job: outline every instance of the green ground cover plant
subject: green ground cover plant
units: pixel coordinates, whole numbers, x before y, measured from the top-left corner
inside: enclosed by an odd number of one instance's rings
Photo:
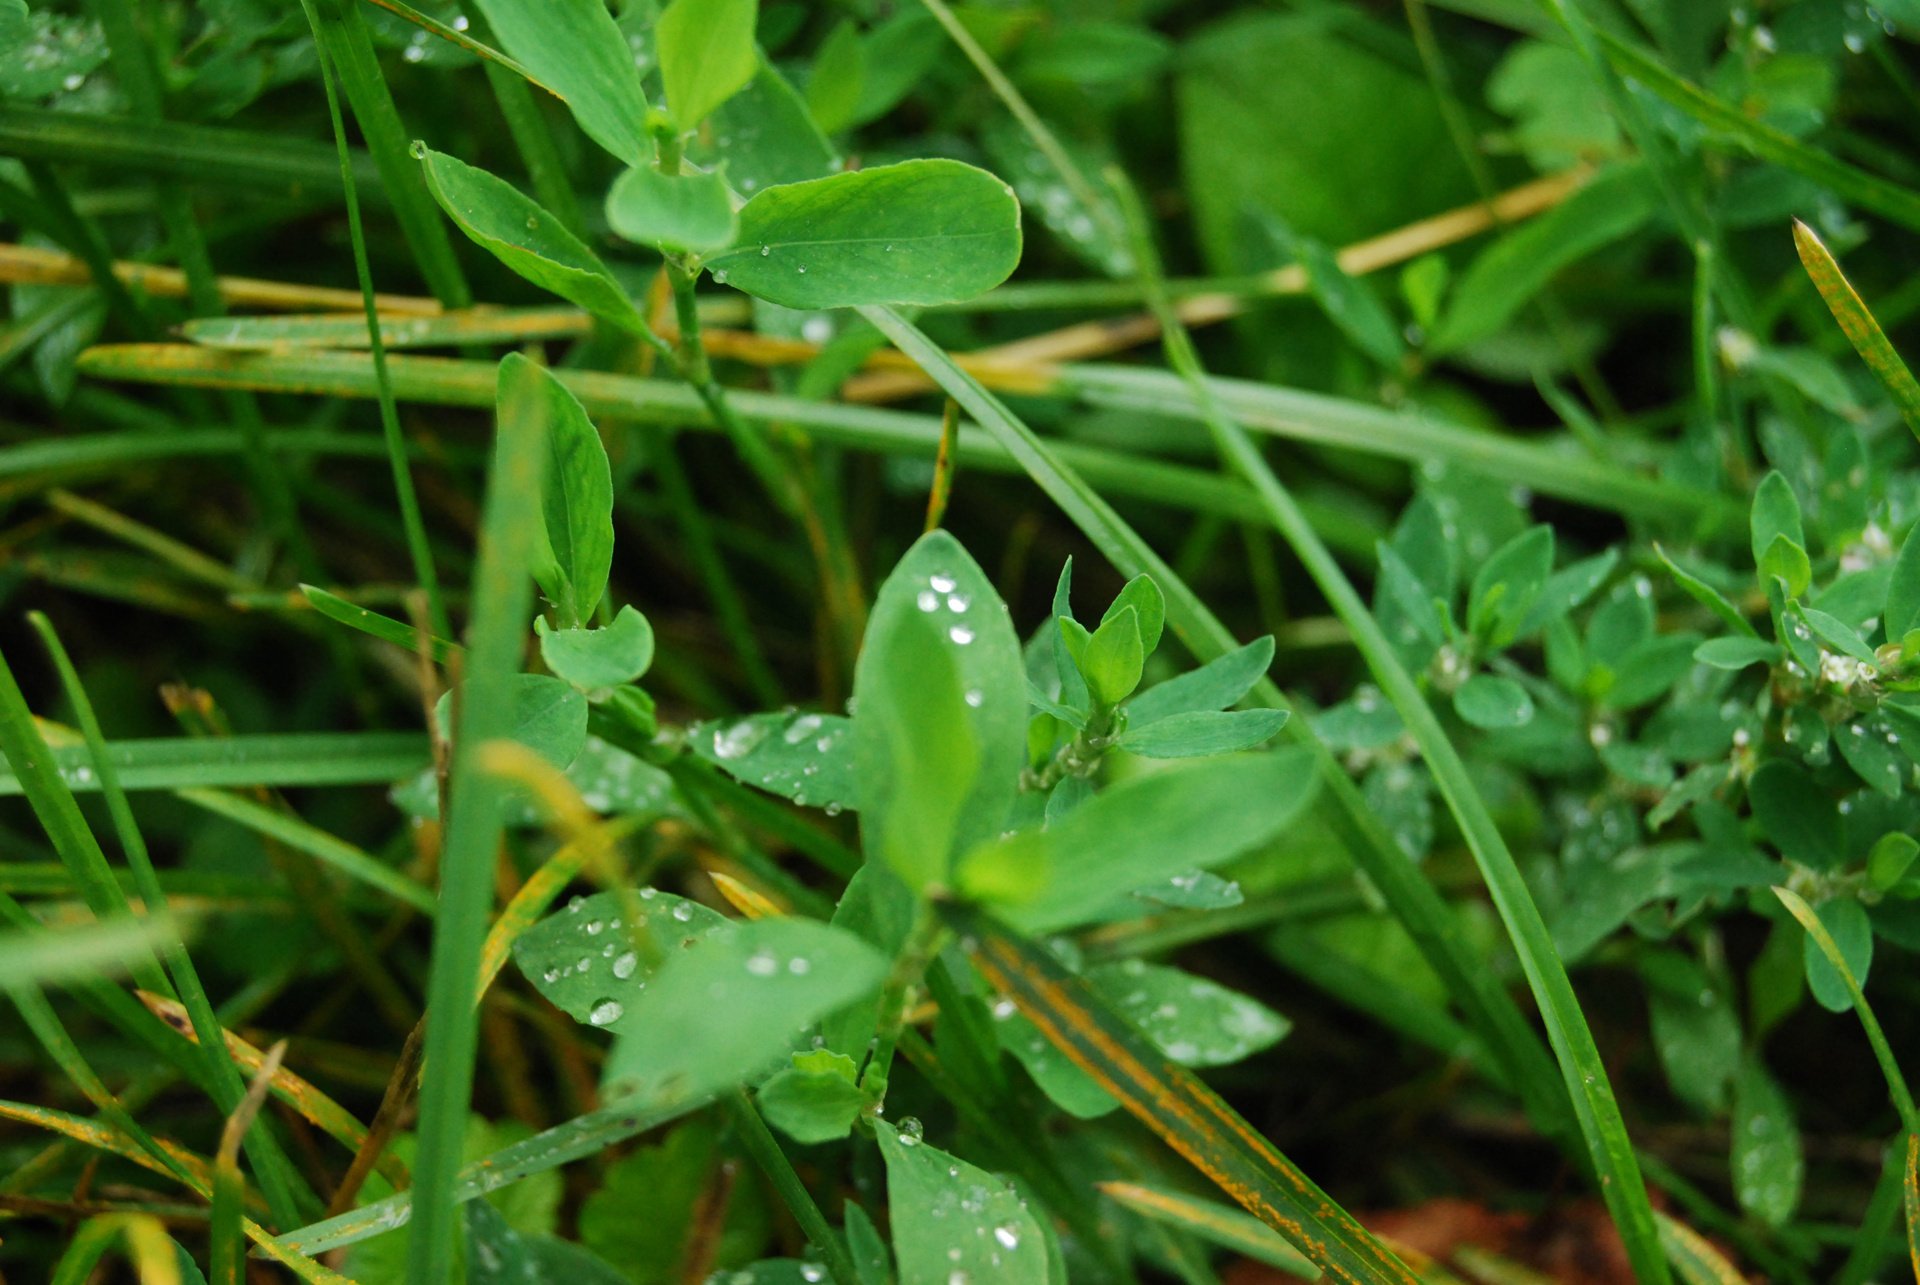
[[[1920,1116],[1905,1076],[1920,1034],[1920,385],[1914,378],[1919,8],[1812,0],[1305,0],[1270,6],[1143,0],[430,0],[0,0],[0,988],[0,1280],[562,1285],[1065,1285],[1070,1282],[1873,1282],[1920,1276]]]

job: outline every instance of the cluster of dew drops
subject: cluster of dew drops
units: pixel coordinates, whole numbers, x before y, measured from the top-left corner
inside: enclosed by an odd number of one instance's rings
[[[933,615],[945,612],[960,618],[948,624],[946,630],[947,639],[957,646],[969,646],[977,636],[975,627],[967,621],[966,614],[972,605],[971,596],[959,590],[956,578],[948,572],[934,572],[929,575],[927,586],[916,594],[916,605],[921,612]],[[985,696],[979,688],[969,688],[963,696],[969,707],[980,707]]]
[[[985,1212],[989,1190],[979,1183],[973,1183],[951,1203],[947,1192],[928,1210],[929,1216],[937,1220],[944,1219],[954,1202],[964,1214],[977,1216]],[[974,1229],[977,1236],[984,1238],[990,1235],[996,1248],[990,1251],[989,1263],[996,1268],[1002,1265],[1002,1252],[1014,1252],[1021,1245],[1021,1230],[1011,1223],[1003,1222],[988,1226],[983,1220]],[[920,1120],[905,1116],[896,1128],[899,1145],[904,1148],[915,1148],[923,1143],[924,1130]],[[948,1275],[947,1285],[970,1285],[970,1275],[965,1271],[957,1268]],[[959,1263],[964,1255],[963,1250],[955,1244],[946,1251],[950,1262]],[[963,1176],[956,1163],[947,1167],[947,1177],[957,1183]]]

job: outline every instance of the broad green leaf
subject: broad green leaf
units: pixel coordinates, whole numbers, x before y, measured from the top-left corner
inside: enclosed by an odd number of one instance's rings
[[[1802,767],[1788,759],[1774,758],[1763,764],[1750,781],[1748,793],[1753,812],[1763,834],[1788,858],[1818,870],[1832,869],[1840,863],[1842,852],[1841,820],[1833,800]]]
[[[1707,640],[1694,649],[1694,660],[1718,669],[1737,670],[1756,663],[1775,664],[1780,660],[1780,650],[1778,646],[1755,637],[1745,636],[1733,636]]]
[[[1172,876],[1164,883],[1151,885],[1135,890],[1132,895],[1147,902],[1176,909],[1206,910],[1226,908],[1243,904],[1246,896],[1237,882],[1206,871],[1195,869]]]
[[[1127,704],[1130,728],[1135,730],[1174,714],[1221,710],[1241,700],[1265,674],[1272,661],[1275,646],[1271,636],[1264,636],[1233,650],[1192,671],[1159,684],[1133,697]]]
[[[1911,430],[1920,435],[1920,386],[1862,299],[1858,295],[1823,242],[1805,222],[1795,218],[1792,229],[1797,252],[1806,271],[1852,346],[1890,395]]]
[[[443,210],[467,235],[518,274],[631,334],[645,333],[646,325],[625,291],[601,261],[554,217],[503,179],[415,143],[414,153],[422,161],[428,187]]]
[[[689,173],[670,176],[647,164],[622,173],[608,193],[605,210],[608,224],[616,234],[628,240],[671,252],[704,252],[720,249],[733,242],[738,224],[726,183],[718,173]]]
[[[527,397],[541,400],[549,455],[541,489],[542,524],[536,529],[535,578],[568,627],[588,621],[605,591],[613,553],[613,497],[610,465],[599,434],[575,396],[548,371],[518,354],[510,354],[501,362],[501,380],[517,383]]]
[[[817,309],[869,304],[937,304],[963,301],[1001,284],[1017,265],[1021,252],[1020,207],[1005,184],[987,172],[951,159],[911,161],[762,190],[740,212],[739,238],[732,248],[709,257],[705,266],[734,286],[767,301],[794,308]]]
[[[988,917],[951,905],[947,910],[973,960],[987,981],[1142,1122],[1215,1183],[1283,1235],[1332,1279],[1411,1285],[1417,1278],[1295,1165],[1189,1071],[1168,1060],[1102,1000],[1088,981],[1074,976],[1040,946],[1006,931]]]
[[[1686,593],[1743,636],[1758,637],[1754,627],[1722,593],[1702,578],[1677,563],[1657,542],[1655,552],[1669,572]]]
[[[1804,1162],[1800,1133],[1785,1094],[1757,1059],[1749,1057],[1735,1083],[1732,1129],[1732,1174],[1735,1193],[1742,1208],[1774,1227],[1790,1222],[1799,1204],[1804,1173]]]
[[[1833,742],[1847,763],[1866,784],[1889,799],[1899,797],[1913,770],[1913,762],[1899,747],[1900,737],[1882,713],[1875,713],[1856,717],[1833,731]]]
[[[1777,469],[1765,475],[1756,489],[1750,513],[1751,547],[1756,564],[1763,564],[1774,541],[1782,537],[1804,551],[1806,542],[1799,501],[1787,480]]]
[[[681,132],[694,131],[713,111],[752,80],[760,62],[755,40],[757,0],[673,0],[661,14],[653,31],[667,108]]]
[[[1818,904],[1814,909],[1821,923],[1838,949],[1857,986],[1865,987],[1873,957],[1873,929],[1865,908],[1853,897],[1837,897]],[[1854,1007],[1851,994],[1840,973],[1812,936],[1808,934],[1803,943],[1803,960],[1809,988],[1817,1001],[1830,1012],[1843,1013]]]
[[[651,154],[646,125],[648,106],[631,50],[603,0],[479,0],[479,5],[503,50],[528,69],[541,84],[565,101],[586,134],[629,165],[639,164]]]
[[[671,953],[643,989],[597,1024],[619,1033],[603,1073],[603,1091],[612,1099],[636,1094],[643,1100],[702,1095],[745,1082],[790,1053],[806,1027],[878,989],[887,969],[885,957],[854,935],[811,920],[774,918],[734,924],[701,937],[686,949]]]
[[[754,1100],[768,1122],[800,1143],[812,1144],[847,1136],[866,1103],[856,1081],[857,1068],[851,1057],[825,1050],[793,1055],[792,1065],[776,1073],[759,1087]]]
[[[1552,211],[1517,227],[1475,258],[1453,292],[1450,307],[1428,346],[1433,353],[1448,353],[1485,338],[1501,328],[1563,268],[1639,230],[1652,216],[1660,204],[1657,190],[1640,168],[1624,166],[1606,172]]]
[[[1150,657],[1156,651],[1163,634],[1166,613],[1164,597],[1149,575],[1141,574],[1129,580],[1101,618],[1103,625],[1129,606],[1135,610],[1143,657]]]
[[[605,1260],[578,1245],[549,1235],[529,1234],[515,1230],[505,1217],[486,1200],[469,1202],[466,1207],[467,1285],[626,1285],[627,1278]]]
[[[1488,730],[1503,730],[1525,726],[1534,717],[1534,705],[1525,688],[1515,680],[1500,675],[1478,674],[1467,680],[1453,695],[1453,707],[1462,720],[1473,726]]]
[[[1230,711],[1198,711],[1172,715],[1126,731],[1118,741],[1122,749],[1145,757],[1167,759],[1221,754],[1258,747],[1276,734],[1289,718],[1286,711],[1261,709]]]
[[[628,604],[605,627],[540,630],[540,648],[543,661],[555,675],[587,693],[634,682],[650,667],[654,652],[654,635],[649,621],[635,608]]]
[[[875,1120],[875,1131],[885,1163],[895,1252],[901,1285],[945,1285],[956,1280],[1004,1283],[1008,1285],[1050,1285],[1045,1234],[1022,1197],[1008,1182],[924,1142],[915,1131],[903,1131],[882,1120]]]
[[[1784,535],[1775,537],[1757,559],[1757,567],[1763,579],[1780,582],[1789,598],[1796,598],[1804,594],[1810,585],[1812,573],[1811,561],[1803,546]]]
[[[1142,672],[1145,655],[1139,616],[1132,606],[1124,606],[1116,613],[1107,616],[1082,647],[1076,659],[1097,705],[1110,708],[1118,705],[1137,688]]]
[[[1920,625],[1920,524],[1916,524],[1903,541],[1889,582],[1883,617],[1887,639],[1895,643],[1903,640],[1909,632]]]
[[[1731,1004],[1694,960],[1674,952],[1649,953],[1641,967],[1648,981],[1650,1030],[1669,1084],[1680,1099],[1716,1116],[1725,1109],[1729,1088],[1740,1070],[1742,1057],[1740,1024]]]
[[[1920,854],[1920,841],[1903,832],[1890,832],[1875,843],[1869,854],[1867,869],[1869,887],[1876,892],[1886,892],[1899,884]]]
[[[548,675],[516,674],[509,681],[512,702],[511,737],[557,767],[566,768],[579,755],[586,739],[589,710],[585,696],[571,685]],[[444,736],[454,735],[454,692],[443,693],[435,707],[436,719]]]
[[[809,114],[805,102],[783,75],[763,58],[754,79],[717,109],[706,126],[687,145],[688,158],[712,170],[725,164],[727,179],[736,191],[749,198],[765,188],[823,177],[839,169],[840,159]]]
[[[855,744],[850,719],[838,715],[785,711],[700,723],[688,729],[688,743],[695,752],[736,779],[808,806],[822,807],[830,814],[859,807]]]
[[[1532,526],[1496,550],[1476,572],[1470,590],[1466,620],[1468,629],[1498,650],[1517,638],[1521,624],[1544,588],[1552,569],[1554,542],[1552,527],[1544,525]]]
[[[1100,793],[1044,831],[1021,833],[973,852],[961,867],[961,886],[976,895],[1027,893],[1000,910],[1009,921],[1033,932],[1055,931],[1084,921],[1118,897],[1187,870],[1215,866],[1274,837],[1305,808],[1318,783],[1307,751],[1292,749],[1185,764],[1127,780]]]
[[[638,995],[659,966],[654,959],[683,950],[708,933],[728,930],[730,921],[702,904],[649,887],[629,893],[605,892],[571,900],[563,910],[539,921],[513,941],[514,963],[544,998],[580,1023],[613,1026],[609,1001],[623,1011]]]
[[[951,535],[935,530],[916,542],[878,590],[855,674],[854,754],[859,776],[862,838],[869,858],[885,861],[915,889],[946,880],[953,856],[1000,832],[1014,798],[1025,757],[1027,710],[1022,656],[1006,610],[985,574]]]
[[[1188,1067],[1226,1066],[1271,1046],[1286,1035],[1291,1024],[1283,1017],[1249,997],[1175,968],[1131,960],[1091,967],[1085,974],[1086,980],[1171,1060]]]

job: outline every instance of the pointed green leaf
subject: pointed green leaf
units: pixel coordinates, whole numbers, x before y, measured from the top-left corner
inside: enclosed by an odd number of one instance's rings
[[[1127,607],[1135,609],[1142,648],[1143,656],[1153,656],[1161,640],[1165,621],[1165,599],[1149,575],[1141,574],[1130,579],[1103,615],[1101,624],[1105,623]]]
[[[1274,642],[1270,634],[1246,644],[1192,671],[1159,684],[1133,697],[1127,705],[1130,729],[1137,730],[1154,721],[1174,714],[1220,710],[1237,703],[1265,675],[1274,655]]]
[[[1821,924],[1837,949],[1856,986],[1863,987],[1868,976],[1873,956],[1873,928],[1864,907],[1852,897],[1839,897],[1822,902],[1814,908]],[[1851,993],[1839,970],[1828,958],[1821,946],[1810,933],[1803,941],[1803,961],[1809,988],[1817,1001],[1830,1012],[1844,1013],[1852,1007]]]
[[[1255,748],[1274,736],[1287,721],[1288,713],[1280,710],[1252,709],[1232,711],[1198,711],[1168,716],[1139,727],[1130,727],[1118,742],[1123,750],[1146,757],[1166,759],[1205,756]]]
[[[603,0],[479,0],[479,5],[503,50],[528,69],[541,84],[565,101],[585,133],[628,164],[639,164],[651,151],[646,131],[647,104],[632,51]]]
[[[1086,642],[1076,658],[1097,704],[1106,707],[1117,706],[1137,688],[1143,670],[1144,650],[1138,614],[1132,606],[1126,606],[1107,617]]]
[[[1049,1263],[1044,1232],[1018,1192],[1005,1181],[925,1142],[914,1132],[902,1132],[889,1123],[876,1120],[875,1131],[886,1165],[895,1252],[902,1285],[939,1285],[956,1280],[994,1282],[998,1285],[1049,1285]]]
[[[1525,688],[1515,680],[1500,675],[1476,674],[1453,694],[1453,705],[1456,713],[1469,725],[1488,730],[1501,730],[1521,727],[1532,721],[1535,706]]]
[[[687,741],[695,752],[736,779],[807,806],[822,807],[830,813],[858,807],[858,775],[851,720],[842,716],[796,711],[781,711],[699,723],[688,729]]]
[[[629,333],[645,333],[645,324],[625,291],[593,252],[563,227],[560,221],[503,179],[415,143],[415,155],[422,160],[428,187],[443,210],[466,234],[527,280],[568,300]]]
[[[588,620],[604,594],[611,566],[614,539],[612,479],[609,461],[597,430],[574,395],[547,370],[516,354],[508,358],[535,395],[542,397],[549,455],[541,489],[542,524],[536,529],[535,577],[549,601],[558,608],[563,624],[577,627]]]
[[[667,106],[682,133],[695,130],[715,109],[751,81],[760,63],[755,41],[757,0],[673,0],[661,14],[653,32]]]
[[[1775,664],[1780,659],[1780,649],[1774,644],[1749,636],[1735,636],[1707,640],[1694,649],[1693,656],[1695,660],[1718,669],[1737,670],[1756,663]]]

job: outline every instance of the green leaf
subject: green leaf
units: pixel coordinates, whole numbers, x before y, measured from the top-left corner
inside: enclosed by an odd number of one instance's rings
[[[631,50],[603,0],[477,0],[502,49],[529,70],[542,85],[566,102],[584,132],[622,160],[636,166],[650,153],[646,125],[648,106]]]
[[[1135,610],[1143,657],[1149,657],[1154,654],[1162,637],[1165,620],[1165,599],[1149,575],[1141,574],[1130,579],[1103,615],[1100,624],[1104,625],[1128,606]]]
[[[303,583],[299,588],[302,595],[320,614],[365,634],[397,645],[412,653],[420,646],[419,632],[412,626],[357,605],[325,590]],[[429,634],[425,642],[431,654],[439,663],[446,663],[449,658],[463,652],[459,645]]]
[[[1554,545],[1553,529],[1543,524],[1531,527],[1501,546],[1484,562],[1472,580],[1467,611],[1467,629],[1496,649],[1504,647],[1516,639],[1521,625],[1544,588],[1552,568]]]
[[[541,398],[549,456],[543,478],[541,496],[543,521],[537,532],[534,576],[567,625],[577,627],[589,619],[605,592],[613,554],[613,500],[610,464],[599,434],[575,396],[546,369],[515,353],[502,362],[502,376],[524,384],[528,396]]]
[[[1279,1269],[1291,1276],[1312,1280],[1319,1270],[1267,1224],[1233,1207],[1163,1187],[1108,1181],[1100,1184],[1101,1193],[1134,1213],[1163,1223],[1232,1252]]]
[[[851,1058],[829,1050],[794,1055],[792,1065],[776,1073],[759,1087],[754,1099],[767,1121],[800,1143],[820,1143],[847,1136],[864,1107],[864,1097],[856,1082],[857,1067]]]
[[[1526,689],[1513,679],[1498,675],[1478,674],[1467,680],[1453,695],[1453,707],[1462,720],[1475,727],[1490,730],[1504,730],[1526,725],[1534,717],[1534,705]]]
[[[1645,226],[1658,207],[1658,191],[1640,168],[1623,166],[1612,169],[1590,183],[1552,211],[1518,226],[1476,257],[1459,281],[1447,312],[1427,348],[1434,354],[1450,353],[1489,336],[1501,328],[1562,269]]]
[[[859,807],[857,761],[851,720],[842,716],[796,711],[782,711],[700,723],[688,728],[687,742],[697,754],[738,780],[805,805],[824,808],[829,814]]]
[[[689,173],[670,176],[647,164],[622,173],[608,193],[605,210],[608,224],[616,234],[628,240],[671,252],[704,252],[720,249],[734,241],[738,222],[725,181],[719,173]]]
[[[645,334],[646,325],[625,291],[593,252],[563,227],[560,221],[503,179],[415,143],[414,154],[421,160],[429,189],[443,210],[467,235],[519,275],[630,333]]]
[[[903,1132],[883,1120],[875,1120],[875,1131],[885,1163],[895,1253],[902,1285],[933,1285],[958,1279],[1009,1285],[1049,1285],[1049,1265],[1045,1234],[1019,1193],[1008,1182],[924,1142],[915,1131]]]
[[[693,132],[715,109],[748,84],[758,70],[759,58],[755,42],[757,0],[673,0],[660,16],[653,33],[667,107],[681,132]]]
[[[1305,273],[1309,291],[1327,317],[1352,343],[1380,364],[1397,371],[1407,351],[1401,329],[1370,286],[1348,274],[1340,265],[1337,255],[1322,242],[1299,235],[1276,215],[1268,214],[1262,221]]]
[[[1702,1110],[1716,1115],[1725,1109],[1729,1089],[1742,1064],[1740,1021],[1726,997],[1712,984],[1704,970],[1690,958],[1673,952],[1650,953],[1641,964],[1649,985],[1650,1030],[1663,1067],[1676,1096]]]
[[[1804,1169],[1801,1138],[1791,1107],[1782,1091],[1758,1060],[1749,1057],[1735,1083],[1732,1129],[1732,1174],[1735,1193],[1742,1208],[1772,1226],[1783,1226],[1791,1220],[1800,1200]]]
[[[1273,1045],[1287,1034],[1291,1024],[1283,1017],[1249,997],[1175,968],[1129,960],[1090,967],[1084,977],[1104,998],[1169,1058],[1186,1067],[1205,1067],[1231,1064]]]
[[[1853,897],[1838,897],[1820,903],[1813,909],[1837,948],[1857,985],[1865,987],[1873,956],[1873,929],[1865,908]],[[1810,991],[1821,1006],[1834,1013],[1845,1013],[1853,1007],[1851,994],[1839,971],[1810,934],[1803,940],[1803,962]]]
[[[1806,541],[1798,498],[1784,476],[1776,469],[1766,475],[1756,489],[1750,513],[1751,547],[1756,563],[1763,566],[1776,539],[1783,538],[1804,552]]]
[[[1699,662],[1722,670],[1739,670],[1755,663],[1776,664],[1780,658],[1780,647],[1755,637],[1735,636],[1707,640],[1694,649],[1693,658]]]
[[[1287,711],[1259,709],[1233,711],[1198,711],[1172,715],[1124,732],[1119,742],[1122,749],[1145,757],[1165,759],[1205,756],[1255,748],[1277,733],[1287,720]]]
[[[1875,843],[1870,851],[1867,864],[1868,885],[1873,891],[1884,893],[1899,884],[1920,854],[1920,841],[1907,834],[1895,831],[1885,834]]]
[[[577,1222],[581,1243],[620,1267],[630,1285],[678,1285],[703,1204],[710,1196],[723,1164],[735,1158],[722,1151],[718,1127],[707,1116],[681,1121],[656,1142],[637,1148],[606,1166],[600,1185],[583,1201]],[[713,1247],[714,1266],[731,1281],[727,1268],[739,1268],[766,1250],[773,1214],[754,1183],[735,1184]]]
[[[514,1229],[504,1216],[485,1200],[466,1204],[467,1285],[626,1285],[627,1278],[607,1261],[581,1247],[552,1236],[523,1233]]]
[[[1775,537],[1757,559],[1758,570],[1764,579],[1780,581],[1789,598],[1796,598],[1805,593],[1811,584],[1812,569],[1810,559],[1802,546],[1784,535]]]
[[[737,244],[707,260],[706,266],[733,286],[765,300],[793,308],[816,309],[869,304],[942,304],[966,300],[1003,282],[1020,260],[1020,207],[1005,184],[987,172],[951,159],[906,161],[763,190],[741,209]]]
[[[518,968],[545,999],[577,1021],[592,1025],[612,1025],[612,1019],[595,1021],[596,1008],[604,1019],[611,1010],[599,1007],[611,1000],[623,1010],[635,1000],[657,969],[656,955],[671,955],[713,931],[728,931],[731,922],[702,904],[648,887],[632,892],[605,892],[571,900],[564,910],[540,920],[514,940],[512,954]]]
[[[588,1019],[619,1033],[603,1073],[603,1090],[610,1099],[637,1095],[642,1101],[703,1095],[749,1080],[789,1053],[809,1025],[877,990],[887,970],[884,956],[850,933],[808,920],[771,918],[731,925],[700,937],[685,949],[669,952],[660,968],[628,1002],[611,999],[618,1009],[599,1008],[604,1020]]]
[[[1157,720],[1177,714],[1225,709],[1242,699],[1265,674],[1274,655],[1274,641],[1270,635],[1245,644],[1192,671],[1159,684],[1133,697],[1127,705],[1130,729],[1137,730]]]
[[[542,660],[555,675],[588,693],[636,681],[650,666],[654,652],[654,637],[651,625],[637,609],[628,604],[605,627],[552,630],[539,630]]]
[[[512,703],[511,738],[530,749],[555,766],[564,769],[578,756],[586,740],[589,709],[584,694],[569,684],[549,675],[517,674],[509,677],[508,686]],[[435,715],[443,736],[454,734],[454,691],[443,693],[435,706]],[[464,684],[460,693],[465,698]]]
[[[935,530],[917,540],[879,589],[855,673],[854,753],[859,772],[862,839],[870,859],[886,861],[915,889],[946,880],[953,856],[1000,832],[1011,806],[1025,757],[1027,707],[1021,651],[1007,614],[985,574],[951,535]]]
[[[1124,606],[1116,613],[1110,613],[1093,633],[1075,658],[1098,706],[1111,708],[1118,705],[1137,688],[1142,672],[1145,656],[1138,612],[1131,606]]]
[[[1909,632],[1920,625],[1920,524],[1916,524],[1903,541],[1892,570],[1883,615],[1887,639],[1896,642],[1903,640]]]
[[[843,19],[820,44],[814,55],[806,83],[806,102],[808,109],[821,130],[828,134],[837,133],[851,125],[863,91],[867,66],[866,48],[856,23],[850,19]]]
[[[1754,627],[1719,590],[1672,559],[1657,542],[1655,552],[1677,583],[1689,595],[1736,631],[1748,637],[1758,637]]]
[[[1332,1279],[1411,1285],[1417,1278],[1297,1167],[1189,1071],[1164,1058],[1139,1032],[1104,1003],[1088,981],[1073,976],[1044,949],[1003,929],[987,917],[950,904],[947,912],[985,978],[1131,1113],[1213,1181],[1289,1240]]]
[[[1032,889],[1024,900],[1000,908],[1008,921],[1033,932],[1051,932],[1082,922],[1118,897],[1191,869],[1213,867],[1274,837],[1301,813],[1318,785],[1309,753],[1298,748],[1183,765],[1136,777],[1103,791],[1044,831],[1021,833],[974,851],[961,866],[961,887],[977,896],[1022,886]]]
[[[706,126],[687,143],[687,157],[711,170],[725,164],[727,178],[736,191],[749,197],[764,189],[826,176],[840,169],[840,158],[809,114],[806,104],[789,81],[763,57],[754,79],[717,109]]]
[[[1842,854],[1841,821],[1833,800],[1805,769],[1790,760],[1775,758],[1765,762],[1753,776],[1748,792],[1753,812],[1762,832],[1786,857],[1818,870],[1832,869],[1840,863]]]

